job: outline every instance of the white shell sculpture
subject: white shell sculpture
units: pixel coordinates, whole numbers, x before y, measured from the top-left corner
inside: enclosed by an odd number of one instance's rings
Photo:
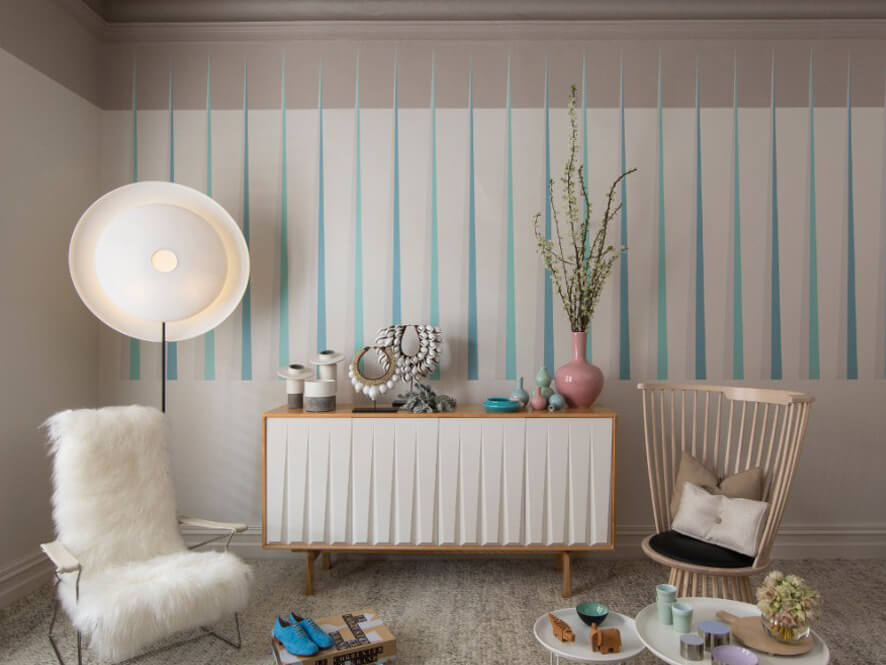
[[[443,336],[442,332],[439,327],[426,324],[402,324],[385,327],[379,330],[376,336],[376,346],[381,347],[389,347],[393,353],[394,363],[403,379],[412,383],[429,375],[439,366]],[[402,343],[404,334],[408,328],[414,328],[418,337],[419,347],[417,352],[413,355],[408,355],[403,351]],[[378,353],[378,358],[383,368],[387,370],[388,356],[380,347]]]

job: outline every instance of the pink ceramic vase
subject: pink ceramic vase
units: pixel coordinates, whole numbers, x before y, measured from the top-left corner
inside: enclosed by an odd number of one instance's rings
[[[537,386],[536,391],[529,401],[529,405],[532,410],[544,410],[547,406],[548,401],[546,397],[541,393],[541,388]]]
[[[586,332],[572,332],[572,360],[557,369],[555,376],[556,391],[563,396],[570,407],[590,407],[596,401],[602,390],[604,382],[604,377],[600,368],[586,361]]]

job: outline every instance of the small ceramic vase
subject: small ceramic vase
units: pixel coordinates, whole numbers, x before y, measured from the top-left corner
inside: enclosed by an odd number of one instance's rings
[[[554,392],[548,398],[548,410],[552,412],[561,410],[565,408],[566,404],[565,400],[561,394]]]
[[[541,393],[541,389],[537,388],[535,393],[532,397],[529,402],[530,407],[534,410],[544,410],[547,405],[547,398]]]
[[[548,387],[552,380],[547,368],[543,366],[539,370],[536,376],[535,380],[537,387]]]
[[[547,386],[543,386],[539,388],[542,394],[546,399],[550,399],[550,398],[555,392],[553,388],[549,385]]]
[[[511,394],[509,399],[512,401],[517,402],[524,406],[529,402],[530,396],[524,388],[524,380],[522,376],[518,380],[517,386],[513,393]]]

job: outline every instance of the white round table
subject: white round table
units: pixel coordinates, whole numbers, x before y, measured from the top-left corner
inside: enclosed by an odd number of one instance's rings
[[[672,665],[684,665],[688,662],[680,656],[679,635],[672,626],[663,624],[658,620],[656,607],[654,603],[642,609],[635,619],[635,627],[640,639],[650,651],[661,660]],[[678,599],[693,607],[692,631],[696,631],[699,622],[712,619],[717,620],[716,612],[725,611],[737,616],[760,616],[760,611],[755,605],[732,600],[690,597]],[[829,649],[819,636],[813,632],[814,645],[808,653],[796,656],[774,656],[755,651],[759,659],[759,665],[828,665],[830,658]],[[695,661],[703,665],[710,664],[710,654],[706,652],[703,661]]]
[[[559,663],[560,658],[570,661],[582,663],[619,663],[628,661],[634,658],[646,649],[635,631],[633,618],[611,611],[600,628],[618,628],[621,634],[622,645],[620,653],[602,654],[592,650],[590,644],[590,627],[585,624],[577,614],[574,607],[552,611],[554,615],[565,621],[571,628],[575,636],[575,642],[562,642],[553,635],[551,624],[546,612],[536,620],[533,630],[536,639],[550,654],[550,663]]]

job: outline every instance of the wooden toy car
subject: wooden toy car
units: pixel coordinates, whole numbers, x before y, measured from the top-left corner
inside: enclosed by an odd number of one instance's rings
[[[590,642],[592,651],[596,652],[598,651],[603,654],[618,653],[621,648],[621,641],[620,632],[617,628],[603,629],[599,629],[596,623],[591,623]]]
[[[548,617],[551,623],[554,636],[561,641],[566,642],[575,642],[575,636],[569,625],[564,621],[552,613],[548,613]]]

